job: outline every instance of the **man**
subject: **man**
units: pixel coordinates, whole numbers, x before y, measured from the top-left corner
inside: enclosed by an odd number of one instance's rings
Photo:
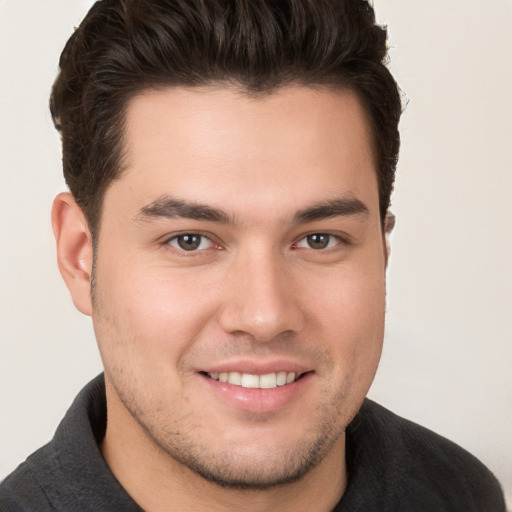
[[[386,67],[386,34],[366,2],[352,0],[236,1],[105,0],[96,3],[63,52],[51,102],[55,124],[62,133],[64,173],[71,192],[57,196],[52,213],[60,269],[78,310],[92,317],[105,372],[80,393],[50,444],[34,454],[1,484],[0,503],[4,510],[70,511],[159,510],[432,510],[505,510],[499,486],[488,470],[462,449],[364,399],[379,362],[384,327],[385,275],[393,218],[388,210],[399,146],[398,125],[401,109],[398,88]]]

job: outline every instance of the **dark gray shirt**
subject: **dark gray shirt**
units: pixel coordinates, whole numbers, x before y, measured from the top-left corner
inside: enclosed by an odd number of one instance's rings
[[[489,470],[474,457],[460,447],[420,426],[399,417],[370,400],[365,400],[361,409],[347,430],[347,465],[349,478],[346,492],[334,512],[505,512],[505,504],[499,484]],[[140,508],[121,486],[109,469],[99,448],[106,426],[106,406],[104,380],[101,374],[81,391],[58,428],[52,441],[34,453],[0,484],[0,512],[142,512]]]

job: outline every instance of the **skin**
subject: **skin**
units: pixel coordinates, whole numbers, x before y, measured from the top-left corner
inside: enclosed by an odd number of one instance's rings
[[[353,92],[289,87],[263,97],[251,98],[232,88],[174,89],[144,92],[128,105],[125,144],[126,170],[106,191],[94,264],[94,290],[91,286],[93,259],[91,239],[84,216],[68,193],[60,194],[54,202],[53,223],[57,241],[59,265],[78,310],[92,317],[105,371],[109,423],[101,449],[110,468],[130,495],[147,511],[188,510],[221,510],[332,510],[346,488],[345,429],[361,405],[374,376],[381,353],[384,326],[386,246],[379,215],[378,190],[370,133],[361,105]],[[250,367],[260,373],[286,365],[303,369],[305,375],[275,400],[282,389],[259,393],[211,380],[204,372]],[[191,252],[181,249],[182,234],[201,234],[199,247]],[[327,247],[311,246],[312,234],[326,234]],[[208,219],[182,217],[197,214],[199,204],[207,207]]]

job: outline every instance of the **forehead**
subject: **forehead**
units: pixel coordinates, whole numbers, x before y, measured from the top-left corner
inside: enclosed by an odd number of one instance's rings
[[[337,91],[320,90],[303,87],[288,87],[264,96],[254,97],[235,89],[221,88],[171,88],[145,92],[132,100],[127,108],[125,142],[125,172],[115,185],[129,186],[130,193],[125,198],[135,195],[146,204],[165,193],[210,204],[242,206],[274,203],[275,208],[285,203],[284,197],[299,210],[308,201],[317,201],[348,194],[354,196],[372,194],[372,201],[377,198],[377,184],[370,132],[364,111],[355,93],[347,90]]]

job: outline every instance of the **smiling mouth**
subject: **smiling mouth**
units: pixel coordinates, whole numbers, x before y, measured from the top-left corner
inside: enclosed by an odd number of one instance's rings
[[[271,389],[282,386],[285,386],[296,381],[304,375],[299,373],[283,371],[260,375],[236,372],[210,373],[202,373],[212,379],[223,383],[227,383],[245,388],[256,389]]]

